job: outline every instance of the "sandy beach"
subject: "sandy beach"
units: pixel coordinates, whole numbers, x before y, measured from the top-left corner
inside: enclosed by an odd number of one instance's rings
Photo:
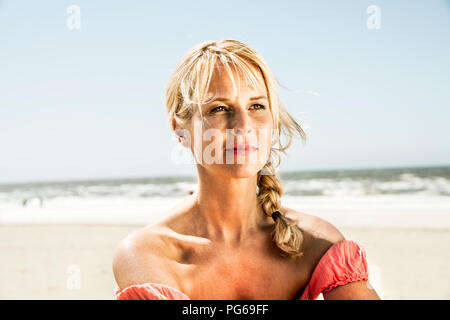
[[[0,282],[0,299],[113,299],[113,291],[115,284],[111,266],[112,254],[117,243],[125,236],[142,225],[49,224],[0,225]],[[446,228],[379,228],[341,227],[340,229],[346,238],[358,241],[366,250],[369,267],[373,284],[383,299],[450,299],[450,258],[450,230]]]

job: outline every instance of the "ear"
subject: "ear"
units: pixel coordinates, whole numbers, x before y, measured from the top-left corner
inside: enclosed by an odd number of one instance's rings
[[[176,126],[176,121],[174,117],[172,117],[171,122],[171,126],[173,131],[175,131],[177,129]]]
[[[172,117],[171,122],[171,126],[173,133],[178,140],[181,135],[180,132],[183,130],[181,129],[177,126],[177,123],[175,117]]]
[[[190,147],[190,134],[188,130],[187,129],[183,129],[178,126],[176,121],[174,117],[173,117],[171,121],[171,126],[174,134],[178,141],[180,141],[182,146],[183,146],[189,149]],[[180,138],[181,136],[181,141],[179,140]]]

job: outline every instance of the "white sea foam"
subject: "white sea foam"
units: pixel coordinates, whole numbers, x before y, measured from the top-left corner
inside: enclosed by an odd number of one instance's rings
[[[359,170],[285,173],[279,175],[284,191],[281,204],[299,211],[319,216],[338,225],[439,227],[448,228],[447,220],[450,213],[450,167],[430,168]],[[197,189],[197,180],[193,177],[165,177],[159,178],[92,181],[57,182],[10,185],[0,185],[0,223],[149,223],[162,217],[172,207]]]
[[[307,196],[299,197],[287,196],[282,198],[282,205],[302,212],[320,217],[338,226],[379,227],[424,228],[441,228],[450,229],[449,221],[450,215],[450,197],[424,196],[387,195],[382,196],[351,197]],[[118,197],[102,198],[90,198],[69,197],[50,200],[46,202],[42,208],[38,201],[26,207],[13,203],[0,203],[0,223],[6,224],[15,223],[75,223],[98,224],[148,224],[163,218],[171,208],[185,199],[181,197],[125,198]]]

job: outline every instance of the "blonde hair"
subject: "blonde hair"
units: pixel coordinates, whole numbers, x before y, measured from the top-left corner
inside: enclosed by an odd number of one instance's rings
[[[258,77],[249,65],[254,66],[262,76],[267,90],[270,109],[272,113],[274,133],[276,131],[276,141],[272,145],[268,161],[258,173],[257,178],[257,198],[265,214],[269,216],[280,209],[283,190],[281,183],[277,178],[275,169],[280,165],[280,151],[284,153],[287,148],[291,145],[294,134],[298,133],[302,140],[306,143],[306,135],[302,128],[285,109],[280,101],[277,88],[277,82],[265,61],[256,51],[245,44],[236,40],[227,39],[219,41],[207,41],[193,47],[184,55],[176,67],[166,86],[165,98],[169,121],[175,120],[178,126],[183,128],[186,122],[190,120],[194,113],[193,109],[196,104],[199,109],[208,88],[216,62],[221,62],[225,67],[228,73],[231,74],[231,66],[242,74],[246,81],[256,85]],[[281,251],[281,256],[302,256],[301,248],[303,241],[302,231],[293,220],[281,214],[275,221],[275,226],[271,235],[274,242]],[[281,141],[282,133],[289,138],[284,146]],[[279,148],[272,147],[278,142]],[[231,76],[234,85],[233,77]]]

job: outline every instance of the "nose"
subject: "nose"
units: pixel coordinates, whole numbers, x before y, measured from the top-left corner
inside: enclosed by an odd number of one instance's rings
[[[232,127],[232,134],[235,136],[243,135],[247,135],[253,132],[252,126],[251,125],[251,121],[248,116],[244,113],[241,113],[235,117],[233,126]]]

